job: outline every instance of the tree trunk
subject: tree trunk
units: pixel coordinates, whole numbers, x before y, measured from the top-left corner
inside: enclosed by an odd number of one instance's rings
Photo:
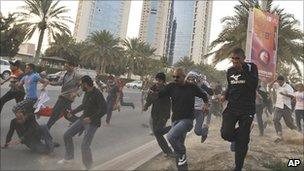
[[[105,61],[106,60],[102,59],[100,64],[100,68],[99,72],[101,75],[105,74]]]
[[[34,63],[37,64],[38,63],[41,51],[41,49],[43,41],[45,30],[46,29],[42,29],[40,33],[38,43],[37,48],[34,59]]]
[[[127,78],[130,79],[131,79],[131,70],[129,69],[127,74]]]

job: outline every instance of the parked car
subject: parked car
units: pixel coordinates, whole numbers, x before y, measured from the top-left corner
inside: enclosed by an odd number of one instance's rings
[[[47,79],[52,82],[53,81],[58,81],[60,77],[64,76],[64,75],[66,71],[60,71],[58,72],[53,74],[49,74],[46,76],[46,80]]]
[[[0,60],[0,66],[1,64],[0,69],[0,74],[2,78],[2,79],[6,80],[11,74],[10,65],[9,61],[1,59]]]
[[[133,89],[138,88],[138,89],[142,88],[143,82],[139,80],[135,80],[137,81],[133,81],[126,84],[126,87],[129,88],[135,88]]]

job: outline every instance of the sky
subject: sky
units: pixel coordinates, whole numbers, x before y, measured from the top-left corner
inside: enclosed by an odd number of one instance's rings
[[[221,23],[221,19],[226,16],[230,16],[234,14],[234,10],[233,7],[239,2],[236,0],[215,0],[213,3],[212,18],[211,25],[210,42],[216,39],[218,35],[221,31],[223,27]],[[140,21],[142,4],[142,0],[132,0],[129,18],[127,37],[133,38],[138,36]],[[274,6],[278,5],[279,7],[284,8],[287,13],[293,14],[296,19],[300,21],[299,29],[300,27],[303,31],[303,22],[304,0],[274,0]],[[10,12],[14,12],[18,11],[20,6],[24,5],[23,0],[16,1],[14,0],[0,0],[1,6],[1,11],[3,15],[7,15]],[[73,21],[76,21],[76,18],[78,6],[78,1],[74,0],[62,0],[59,4],[65,6],[70,9],[69,14]],[[38,40],[38,33],[28,42],[37,44]],[[69,23],[70,28],[73,34],[74,27],[74,23]],[[43,43],[44,50],[47,46],[47,42],[46,39]]]

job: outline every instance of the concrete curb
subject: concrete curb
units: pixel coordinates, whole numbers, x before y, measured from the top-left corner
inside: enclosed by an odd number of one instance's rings
[[[141,146],[124,154],[104,163],[93,168],[92,170],[134,170],[150,160],[162,152],[158,145],[156,141],[157,140],[154,140]]]

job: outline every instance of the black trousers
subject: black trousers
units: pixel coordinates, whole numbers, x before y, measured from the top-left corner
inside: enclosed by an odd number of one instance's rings
[[[296,122],[298,129],[299,132],[302,132],[302,126],[304,123],[304,110],[295,110],[296,120]],[[303,124],[301,124],[301,119],[303,122]]]
[[[2,110],[2,109],[6,102],[11,101],[9,100],[15,99],[16,103],[17,103],[23,100],[25,95],[25,92],[21,91],[15,91],[9,90],[8,92],[1,97],[0,102],[0,114]]]
[[[59,97],[56,103],[53,108],[53,112],[49,119],[47,123],[48,128],[50,129],[55,123],[55,122],[59,120],[61,115],[63,111],[69,109],[70,111],[71,107],[72,101],[69,100],[62,97]],[[77,116],[73,115],[70,118],[65,115],[64,116],[67,120],[71,122],[74,122],[79,119],[78,118]]]
[[[224,140],[231,142],[235,142],[235,170],[239,171],[242,170],[242,169],[244,162],[248,149],[248,144],[250,140],[250,136],[251,126],[253,119],[254,115],[235,113],[233,113],[227,109],[223,112],[223,114],[221,131],[221,135]],[[236,129],[236,123],[238,123],[238,127]]]
[[[167,153],[172,153],[172,149],[168,146],[168,143],[164,137],[165,134],[168,133],[171,128],[171,126],[166,127],[166,124],[168,119],[164,118],[161,119],[159,118],[155,119],[152,119],[153,128],[153,132],[156,139],[158,143],[158,144],[164,153],[169,154]]]

